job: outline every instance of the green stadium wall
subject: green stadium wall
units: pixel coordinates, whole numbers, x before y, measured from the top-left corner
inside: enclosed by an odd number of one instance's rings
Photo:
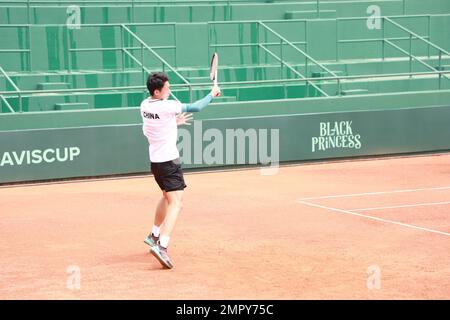
[[[396,94],[379,96],[328,98],[308,101],[306,109],[302,107],[306,99],[216,104],[197,115],[193,126],[180,128],[179,146],[182,150],[186,169],[200,169],[238,165],[254,165],[267,162],[265,154],[275,160],[275,147],[278,142],[279,162],[293,162],[326,159],[450,150],[450,105],[449,101],[450,91],[437,94],[417,93],[415,102],[412,94]],[[0,183],[46,180],[149,172],[148,146],[142,131],[138,107],[125,110],[56,112],[51,113],[7,114],[0,117]],[[256,132],[256,140],[246,137],[244,149],[238,149],[239,143],[230,136],[238,130],[249,133]],[[210,153],[215,140],[203,136],[205,132],[213,133],[224,139],[223,150],[217,149]],[[227,161],[225,146],[233,146],[234,159]],[[205,160],[205,155],[216,155],[220,163],[212,163]],[[334,134],[323,130],[328,127],[333,128],[337,125],[343,130]],[[256,147],[258,159],[250,159],[250,151]],[[324,141],[334,141],[338,146],[326,148]],[[245,161],[238,162],[238,154]],[[421,106],[425,101],[429,105]]]

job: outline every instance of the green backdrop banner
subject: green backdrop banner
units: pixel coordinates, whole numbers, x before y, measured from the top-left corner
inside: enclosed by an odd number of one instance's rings
[[[179,146],[184,168],[199,168],[228,165],[257,164],[276,166],[278,162],[404,153],[446,150],[450,150],[450,106],[371,111],[308,114],[197,120],[190,126],[179,127]],[[140,124],[121,125],[6,131],[0,131],[0,183],[92,176],[149,172],[148,145]]]

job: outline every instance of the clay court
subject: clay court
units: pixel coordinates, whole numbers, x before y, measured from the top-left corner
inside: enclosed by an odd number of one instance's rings
[[[173,270],[164,270],[143,242],[152,225],[155,205],[161,194],[152,176],[5,187],[0,188],[0,222],[2,263],[0,274],[0,299],[322,299],[448,299],[450,295],[450,223],[449,216],[450,194],[450,154],[292,165],[281,167],[276,175],[262,175],[259,169],[186,174],[187,187],[185,194],[184,208],[173,234],[170,252],[175,264]],[[70,286],[72,267],[79,268],[79,288]],[[379,288],[367,286],[374,269],[379,270]]]

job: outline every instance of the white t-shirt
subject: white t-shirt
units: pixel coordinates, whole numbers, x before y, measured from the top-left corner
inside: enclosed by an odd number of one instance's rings
[[[176,115],[182,112],[182,103],[175,100],[161,100],[148,98],[141,102],[140,108],[141,116],[143,120],[143,134],[147,137],[149,144],[149,154],[151,162],[164,162],[173,160],[179,157],[179,152],[177,148],[177,130]]]

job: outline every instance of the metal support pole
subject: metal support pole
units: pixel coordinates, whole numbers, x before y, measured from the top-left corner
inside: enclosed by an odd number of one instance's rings
[[[412,34],[410,34],[409,45],[409,66],[410,78],[412,78],[412,73],[411,75],[412,71]]]
[[[30,13],[30,0],[27,0],[27,18],[28,24],[31,24]]]
[[[177,50],[178,52],[177,43],[177,34],[176,30],[177,30],[176,24],[173,24],[174,32],[174,43],[175,49],[174,58],[175,64],[175,68],[177,68]]]
[[[307,78],[309,77],[308,68],[308,61],[309,61],[308,57],[306,57],[305,64],[305,74]]]
[[[442,51],[439,51],[439,73],[440,71],[439,76],[439,89],[441,89],[442,75],[441,71],[442,72],[443,71],[442,68]]]
[[[67,35],[67,42],[68,60],[68,73],[71,73],[72,67],[72,57],[71,44],[70,37],[71,31],[66,25]]]
[[[23,107],[22,96],[20,92],[18,93],[19,99],[19,112],[22,113],[23,111]]]
[[[258,65],[259,67],[261,63],[260,60],[260,27],[259,23],[256,23],[257,33],[257,42],[258,46],[257,47],[257,59]]]
[[[336,62],[340,61],[339,60],[339,30],[338,32],[339,21],[338,19],[334,20],[336,21],[336,28],[335,26],[336,32]]]
[[[284,65],[283,56],[283,39],[281,39],[280,42],[280,77],[282,80],[283,76],[283,63]]]
[[[142,75],[143,83],[145,83],[145,76],[144,61],[143,45],[141,42],[141,59]]]
[[[385,59],[385,19],[386,18],[382,17],[382,58],[384,62]]]
[[[124,48],[124,32],[123,25],[120,26],[121,34],[121,46],[122,58],[121,56],[122,60],[122,71],[126,70],[125,69],[125,60],[124,53],[125,55]]]
[[[430,33],[431,27],[431,17],[429,14],[428,19],[428,39],[426,39],[430,42],[431,42],[430,35],[431,37]],[[428,42],[427,46],[428,52],[428,57],[430,60],[430,45]]]
[[[308,39],[307,24],[308,20],[306,20],[305,23],[305,38],[304,36],[305,42],[305,51],[308,55]]]
[[[26,26],[28,27],[28,47],[29,67],[29,71],[32,71],[32,59],[31,38],[31,27],[30,25]]]

